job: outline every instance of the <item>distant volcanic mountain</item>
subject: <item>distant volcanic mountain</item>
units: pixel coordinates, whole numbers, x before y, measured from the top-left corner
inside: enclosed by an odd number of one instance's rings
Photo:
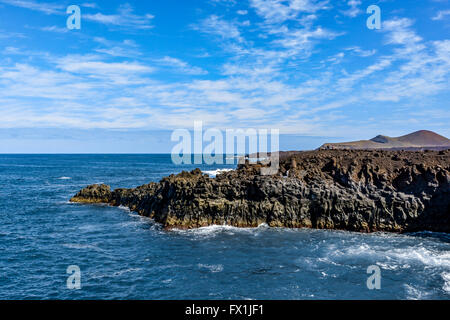
[[[386,136],[380,135],[370,140],[364,140],[351,142],[337,143],[328,143],[319,148],[325,150],[339,149],[356,150],[381,149],[390,150],[409,150],[413,151],[418,150],[441,150],[450,149],[450,140],[443,136],[437,134],[431,131],[423,130],[402,136],[394,138]]]

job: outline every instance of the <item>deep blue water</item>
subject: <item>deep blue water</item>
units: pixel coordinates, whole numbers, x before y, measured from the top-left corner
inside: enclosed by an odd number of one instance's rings
[[[86,185],[103,182],[114,187],[134,187],[195,166],[180,167],[172,164],[169,155],[0,155],[0,299],[450,299],[450,235],[423,233],[405,235],[377,234],[362,234],[334,231],[272,229],[262,226],[256,229],[239,229],[227,227],[211,227],[188,231],[163,231],[149,219],[141,217],[125,209],[102,206],[77,205],[68,203],[69,198]],[[367,269],[371,264],[381,267],[381,290],[369,290],[366,285]],[[66,270],[69,265],[79,265],[81,272],[81,290],[68,290]],[[204,171],[218,168],[203,166]]]

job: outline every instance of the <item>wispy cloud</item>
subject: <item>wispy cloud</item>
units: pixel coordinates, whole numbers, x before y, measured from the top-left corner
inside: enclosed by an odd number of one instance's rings
[[[231,39],[236,40],[239,42],[243,42],[243,37],[242,37],[237,24],[226,20],[222,19],[216,15],[212,15],[207,18],[203,20],[198,24],[193,26],[194,29],[199,31],[203,33],[212,34],[218,36],[223,39]]]
[[[82,56],[78,55],[69,55],[56,61],[58,69],[77,75],[84,75],[91,79],[98,79],[106,83],[113,83],[121,85],[129,85],[143,83],[140,75],[154,72],[156,68],[137,62],[124,61],[120,62],[113,62],[103,61],[100,57],[93,55]]]
[[[69,30],[66,28],[55,26],[48,26],[40,28],[40,30],[49,32],[62,33],[67,33]]]
[[[208,72],[199,67],[192,66],[188,64],[188,63],[177,58],[166,56],[162,58],[155,61],[162,66],[165,66],[176,70],[181,73],[185,74],[194,75],[204,75],[208,74]]]
[[[377,51],[376,49],[368,50],[364,50],[362,49],[358,46],[352,46],[354,47],[349,47],[344,50],[349,51],[359,56],[364,57],[369,57],[374,55]]]
[[[342,33],[335,32],[321,27],[318,27],[314,29],[304,28],[305,29],[290,30],[286,30],[286,32],[283,32],[283,37],[274,41],[274,43],[278,44],[284,48],[288,50],[293,50],[292,55],[296,55],[300,52],[306,53],[309,55],[314,41],[321,39],[327,39],[329,40],[334,39],[340,35],[342,35]]]
[[[111,26],[120,27],[128,27],[138,29],[144,29],[144,30],[153,28],[152,22],[154,15],[148,13],[144,15],[135,15],[133,8],[128,4],[120,6],[116,14],[105,14],[101,13],[89,14],[83,14],[83,19],[100,23]]]
[[[432,20],[443,20],[445,17],[450,15],[450,10],[443,10],[445,11],[440,11],[435,15],[437,16],[432,17]]]
[[[320,10],[325,10],[330,8],[329,1],[303,0],[290,0],[286,1],[272,0],[250,0],[250,5],[255,9],[257,14],[265,19],[269,23],[280,23],[288,20],[297,19],[300,13],[314,13]]]
[[[98,5],[96,3],[92,3],[89,2],[81,4],[81,6],[89,8],[98,8]]]
[[[362,3],[362,1],[358,0],[350,0],[346,3],[349,7],[349,9],[342,11],[344,15],[350,16],[351,17],[355,17],[362,13],[363,12],[359,7]]]
[[[113,41],[106,39],[102,37],[94,37],[94,41],[102,46],[93,50],[97,51],[96,52],[104,54],[115,57],[138,57],[142,55],[142,54],[138,48],[138,45],[132,40],[127,39],[122,41]]]
[[[446,110],[450,77],[450,40],[445,34],[436,32],[435,36],[427,39],[430,31],[422,32],[423,24],[414,22],[419,18],[409,15],[385,18],[380,32],[366,29],[364,19],[345,19],[334,24],[343,13],[350,17],[357,17],[362,4],[358,1],[345,1],[339,4],[329,1],[297,0],[250,0],[246,2],[210,0],[206,9],[195,11],[195,21],[182,21],[169,30],[166,26],[152,30],[153,39],[130,36],[129,30],[145,30],[153,27],[154,17],[127,5],[107,14],[104,5],[84,7],[82,16],[92,22],[100,23],[118,32],[99,35],[96,29],[85,28],[80,35],[80,47],[71,46],[72,42],[52,51],[50,43],[47,55],[20,38],[8,37],[0,58],[0,103],[3,115],[0,119],[0,127],[11,128],[19,126],[38,127],[148,129],[191,127],[194,120],[204,120],[206,125],[224,128],[233,126],[280,127],[284,133],[321,134],[365,133],[391,127],[398,128],[403,116],[410,123],[415,123],[431,105],[436,111],[420,123],[438,122],[435,114],[441,114],[442,127],[448,127],[449,115],[439,110]],[[53,21],[49,25],[30,27],[27,31],[38,32],[40,37],[61,38],[35,31],[66,32]],[[50,15],[56,11],[32,9]],[[19,3],[12,0],[0,1],[4,3]],[[432,25],[438,27],[443,23],[437,22]],[[38,2],[21,1],[34,4]]]
[[[82,12],[82,18],[91,21],[103,24],[110,26],[128,28],[147,30],[153,28],[152,21],[155,16],[149,13],[142,15],[135,14],[133,8],[130,4],[127,3],[120,6],[115,14],[105,14],[101,12],[93,13],[86,13]],[[41,12],[50,15],[56,14],[61,15],[66,14],[67,5],[29,0],[0,0],[0,3],[2,3],[13,6]],[[90,2],[81,4],[82,7],[93,9],[98,9],[98,5]],[[48,31],[54,31],[57,29],[48,26]]]
[[[63,14],[65,13],[65,9],[64,5],[52,3],[40,2],[35,1],[31,0],[0,0],[0,3],[8,4],[9,5],[23,8],[42,12],[46,14]]]
[[[399,19],[394,19],[383,22],[383,30],[388,31],[387,44],[410,45],[418,42],[422,40],[422,38],[409,28],[413,25],[414,21],[410,19],[406,18],[397,18]]]

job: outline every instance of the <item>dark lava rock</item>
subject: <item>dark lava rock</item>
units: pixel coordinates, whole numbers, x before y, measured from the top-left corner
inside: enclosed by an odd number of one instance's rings
[[[71,201],[81,203],[104,203],[116,206],[126,206],[144,216],[150,217],[167,228],[195,228],[217,224],[241,227],[255,227],[264,223],[274,227],[334,229],[365,232],[385,231],[392,232],[433,231],[450,233],[450,152],[365,151],[337,150],[323,150],[319,151],[281,153],[279,174],[271,176],[260,176],[261,165],[241,164],[237,170],[220,174],[214,179],[203,174],[199,169],[167,177],[158,182],[131,189],[117,189],[113,191],[105,185],[87,187],[78,193]]]
[[[103,185],[92,185],[87,187],[83,189],[78,193],[70,200],[71,202],[90,203],[109,203],[111,199],[111,195],[112,195],[110,187],[106,185],[102,184]]]

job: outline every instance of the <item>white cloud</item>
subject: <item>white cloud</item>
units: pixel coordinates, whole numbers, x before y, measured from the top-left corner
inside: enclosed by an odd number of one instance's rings
[[[5,55],[13,55],[22,54],[22,53],[21,49],[20,49],[16,47],[8,46],[7,48],[6,46],[2,53]]]
[[[228,21],[222,19],[216,15],[212,15],[202,21],[199,25],[194,26],[194,29],[198,30],[204,33],[216,35],[223,39],[230,39],[237,40],[239,43],[244,41],[238,28],[237,24],[232,22]]]
[[[92,54],[58,56],[33,53],[23,45],[11,43],[3,51],[9,55],[0,61],[0,105],[7,106],[6,116],[0,119],[0,127],[28,126],[33,127],[45,126],[79,128],[148,128],[153,129],[191,127],[194,120],[204,120],[206,124],[219,127],[248,126],[280,127],[284,132],[316,134],[343,132],[358,130],[357,124],[354,129],[347,118],[356,120],[352,112],[357,108],[383,107],[387,101],[393,112],[398,110],[400,104],[406,110],[413,105],[418,113],[417,103],[424,104],[438,94],[448,91],[450,63],[450,40],[427,42],[414,29],[414,19],[398,18],[384,21],[383,29],[373,34],[384,39],[382,47],[376,42],[364,45],[331,41],[344,33],[328,24],[326,29],[319,24],[332,4],[325,1],[279,1],[250,0],[250,13],[244,19],[235,15],[237,7],[227,8],[234,18],[210,13],[193,28],[216,39],[217,49],[208,43],[177,56],[173,51],[149,52],[132,40],[110,40],[98,37],[93,39]],[[112,26],[132,26],[137,29],[151,25],[152,18],[134,13],[129,8],[112,15],[100,14],[90,19]],[[189,58],[200,52],[207,52],[205,64],[198,67]],[[346,1],[344,5],[357,8],[358,1]],[[161,76],[169,73],[187,75],[183,77]],[[377,125],[366,120],[364,129]],[[57,32],[57,27],[49,26],[45,30]],[[445,109],[441,102],[435,109]],[[341,24],[339,30],[346,30]]]
[[[350,8],[347,10],[342,12],[346,15],[352,17],[352,18],[357,16],[363,12],[359,7],[360,6],[362,2],[359,0],[349,0],[347,3],[347,4]]]
[[[392,59],[388,57],[382,57],[381,60],[371,65],[366,68],[357,71],[348,76],[338,79],[338,85],[340,86],[340,90],[348,90],[352,89],[355,83],[369,76],[386,69],[392,65]]]
[[[122,27],[128,27],[138,29],[149,29],[153,28],[152,22],[154,15],[150,14],[146,14],[141,16],[133,13],[133,9],[130,5],[126,4],[119,7],[117,14],[109,14],[111,15],[101,13],[91,14],[83,14],[83,19],[100,23],[111,26]]]
[[[66,28],[64,28],[56,26],[45,26],[47,27],[43,27],[39,30],[45,31],[59,33],[67,33],[69,30]]]
[[[181,60],[180,59],[167,56],[163,57],[165,58],[159,59],[158,58],[157,63],[167,67],[173,68],[182,73],[192,75],[205,75],[209,73],[207,71],[202,69],[203,68],[195,67],[190,65],[186,62]]]
[[[397,19],[388,20],[383,22],[383,30],[388,32],[387,44],[398,44],[403,45],[416,43],[422,40],[422,38],[409,28],[414,24],[413,20],[406,18],[401,18]]]
[[[330,1],[302,0],[290,0],[286,1],[276,0],[250,0],[250,6],[254,8],[257,14],[265,19],[269,23],[280,23],[289,20],[296,19],[300,13],[314,13],[320,10],[325,10],[329,8],[328,3]]]
[[[443,10],[445,11],[440,11],[435,15],[437,16],[432,17],[432,20],[443,20],[446,16],[450,15],[450,10]]]
[[[35,1],[31,0],[0,0],[0,3],[4,3],[10,5],[27,9],[42,12],[46,14],[65,14],[65,10],[66,8],[64,5],[52,3],[40,2]]]
[[[114,57],[138,57],[143,54],[138,50],[138,46],[133,40],[113,41],[100,37],[96,37],[92,39],[103,47],[94,49],[96,52],[108,55]]]
[[[145,30],[153,28],[152,21],[154,17],[152,14],[138,15],[133,12],[133,8],[128,4],[124,4],[119,7],[116,14],[104,14],[100,12],[94,14],[82,12],[82,18],[91,21],[111,26],[120,27],[124,27],[136,29],[143,29]],[[65,15],[67,6],[60,4],[44,2],[39,2],[32,0],[0,0],[0,3],[4,3],[10,5],[36,11],[42,12],[49,15],[52,14]],[[99,8],[95,3],[83,3],[81,6],[92,9]],[[58,30],[54,27],[47,27],[47,31],[61,32],[62,28]]]
[[[368,50],[364,50],[362,49],[358,46],[352,46],[354,47],[349,47],[344,50],[352,52],[355,54],[362,57],[369,57],[374,55],[377,51],[376,49]]]
[[[121,62],[109,62],[111,63],[95,60],[95,56],[86,58],[81,57],[76,55],[74,56],[69,56],[58,60],[57,63],[58,67],[63,70],[74,73],[85,73],[97,75],[110,74],[126,74],[131,72],[136,73],[149,73],[154,71],[154,68],[143,65],[139,63]]]
[[[274,67],[275,66],[265,65],[245,66],[240,65],[242,64],[233,64],[227,63],[222,67],[223,71],[222,74],[225,75],[249,75],[253,76],[272,75],[276,74],[279,70]]]
[[[98,8],[98,5],[95,3],[84,3],[82,4],[81,5],[81,6],[89,8]]]
[[[413,20],[404,18],[398,18],[385,21],[383,30],[386,37],[386,43],[395,46],[394,54],[381,56],[377,62],[368,67],[341,78],[338,82],[339,90],[353,90],[355,84],[363,80],[365,89],[364,98],[370,101],[397,102],[409,100],[415,103],[428,97],[445,91],[448,87],[450,75],[450,47],[449,40],[437,41],[430,44],[424,43],[422,38],[412,29]]]
[[[296,56],[300,53],[304,53],[306,57],[309,56],[314,45],[315,41],[323,39],[331,40],[343,34],[323,28],[319,26],[318,28],[312,29],[307,28],[303,29],[289,30],[287,29],[283,31],[282,38],[273,41],[275,44],[279,45],[288,50],[289,56]]]

